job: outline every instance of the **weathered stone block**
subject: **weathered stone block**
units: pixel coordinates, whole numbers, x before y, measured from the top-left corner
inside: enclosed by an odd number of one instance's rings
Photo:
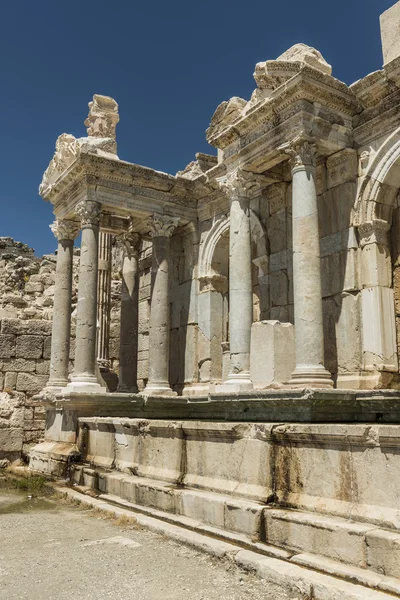
[[[19,391],[32,392],[38,392],[44,388],[47,382],[48,378],[47,376],[27,373],[18,373],[16,389]]]
[[[43,351],[43,339],[41,336],[33,335],[22,335],[17,337],[16,348],[16,356],[23,358],[41,358]]]
[[[285,209],[274,212],[267,221],[267,229],[268,237],[270,245],[270,252],[273,253],[279,252],[286,249],[286,210]]]
[[[43,358],[46,359],[50,359],[51,355],[51,336],[47,336],[44,338],[43,345]]]
[[[13,390],[16,388],[17,374],[16,372],[9,372],[5,374],[4,381],[4,388],[8,390]]]
[[[287,273],[282,270],[270,273],[270,294],[272,306],[286,306],[288,303],[288,280]]]
[[[367,563],[370,568],[386,576],[400,577],[400,534],[394,531],[376,530],[368,533],[366,537],[367,543]]]
[[[46,320],[32,319],[27,320],[11,319],[3,319],[1,325],[1,333],[7,334],[28,335],[51,335],[52,322]]]
[[[400,2],[397,2],[396,4],[384,12],[380,17],[381,35],[384,64],[385,65],[400,56]]]
[[[35,360],[33,360],[22,358],[12,358],[10,359],[4,359],[2,368],[4,372],[34,372],[36,365]]]
[[[253,323],[251,331],[250,376],[253,383],[254,387],[259,389],[267,387],[274,383],[278,384],[286,382],[290,380],[291,374],[295,367],[295,349],[294,326],[289,323],[281,323],[278,321],[261,321],[263,322]]]
[[[35,369],[37,374],[42,375],[47,375],[49,374],[50,366],[50,361],[48,360],[42,359],[38,359],[36,362],[36,367]],[[25,369],[20,369],[23,370]]]
[[[4,456],[8,453],[19,453],[22,451],[23,437],[23,433],[22,428],[9,428],[5,429],[0,429],[0,457]]]
[[[0,334],[0,358],[10,358],[15,356],[16,350],[16,336],[12,335]]]
[[[326,162],[327,168],[327,187],[331,188],[346,182],[354,181],[358,172],[358,167],[357,150],[346,148],[327,158]]]
[[[28,293],[42,293],[44,289],[43,283],[39,282],[28,281],[25,286],[25,292]]]

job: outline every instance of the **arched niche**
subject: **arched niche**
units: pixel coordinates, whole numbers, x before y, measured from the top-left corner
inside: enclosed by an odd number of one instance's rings
[[[395,333],[400,331],[400,313],[395,311],[395,305],[399,306],[400,298],[400,214],[398,206],[398,199],[400,184],[400,127],[386,138],[372,158],[367,151],[361,153],[360,160],[361,177],[354,212],[354,223],[358,229],[361,252],[361,308],[362,330],[362,369],[369,374],[372,382],[368,387],[377,387],[398,386],[398,357],[400,345],[399,334]]]
[[[199,382],[203,384],[209,383],[211,389],[226,378],[229,358],[229,232],[230,220],[229,215],[223,215],[216,219],[208,233],[200,249],[198,274],[199,286],[198,315],[199,327],[199,346],[198,350],[199,364]],[[250,211],[252,247],[252,262],[257,268],[256,273],[258,294],[261,288],[266,289],[265,278],[269,270],[266,234],[260,220],[254,212]]]

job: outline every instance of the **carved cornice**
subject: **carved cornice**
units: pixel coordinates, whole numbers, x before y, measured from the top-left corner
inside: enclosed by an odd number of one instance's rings
[[[283,121],[280,115],[287,110],[291,111],[294,104],[305,100],[312,105],[318,102],[323,111],[330,113],[330,123],[335,123],[331,119],[337,114],[337,123],[351,129],[352,124],[351,119],[359,110],[359,103],[354,94],[347,85],[330,76],[320,72],[310,67],[304,66],[301,70],[283,85],[274,90],[270,97],[257,103],[243,115],[239,117],[209,141],[215,147],[224,149],[238,139],[249,133],[262,125],[269,123],[269,128],[273,127],[277,120]]]
[[[173,233],[179,222],[179,218],[171,217],[167,215],[162,215],[154,214],[149,222],[150,228],[150,234],[152,238],[159,237],[170,237]]]
[[[53,222],[49,227],[58,241],[67,240],[75,240],[79,233],[80,229],[79,223],[69,220],[63,219],[59,219]]]
[[[76,214],[81,218],[81,227],[94,226],[99,226],[100,221],[101,209],[101,205],[99,202],[87,200],[79,203],[76,207]]]
[[[360,237],[360,243],[361,249],[367,245],[375,243],[377,244],[388,245],[388,241],[387,234],[390,228],[390,224],[385,221],[380,219],[378,219],[371,221],[367,221],[359,225],[358,229]]]

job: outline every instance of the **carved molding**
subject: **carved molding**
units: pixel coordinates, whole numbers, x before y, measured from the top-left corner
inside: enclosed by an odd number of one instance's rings
[[[360,236],[360,245],[362,248],[367,245],[375,243],[377,244],[388,245],[388,241],[387,234],[390,228],[390,224],[385,221],[380,219],[377,219],[372,221],[367,221],[361,224],[358,229]]]
[[[173,233],[179,222],[179,218],[173,217],[166,215],[162,215],[154,214],[149,222],[150,228],[150,233],[151,237],[170,237]]]
[[[59,219],[53,222],[49,227],[58,241],[67,240],[75,240],[79,233],[80,229],[79,223],[69,220]]]
[[[77,214],[80,218],[82,227],[87,226],[99,226],[100,221],[101,209],[101,203],[94,201],[83,201],[78,203],[75,210]]]

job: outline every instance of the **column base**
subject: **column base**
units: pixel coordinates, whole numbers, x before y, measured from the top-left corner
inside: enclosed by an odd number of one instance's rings
[[[66,388],[69,383],[69,379],[54,379],[48,381],[44,389],[43,388],[43,392],[49,392],[55,394],[60,392],[65,388]]]
[[[129,386],[122,384],[117,386],[117,393],[121,393],[138,394],[138,387],[136,386]]]
[[[210,391],[210,382],[203,383],[197,383],[184,387],[182,392],[182,396],[186,397],[201,396],[207,396]]]
[[[92,375],[83,374],[81,375],[73,375],[71,378],[71,382],[67,385],[65,389],[69,391],[80,392],[94,392],[101,393],[106,392],[106,387],[102,387],[98,382],[96,376]]]
[[[147,384],[145,388],[141,393],[142,396],[177,396],[177,392],[173,391],[170,386],[166,383],[151,383]]]
[[[297,367],[292,373],[292,377],[288,384],[288,387],[293,388],[314,388],[318,389],[323,388],[333,388],[333,381],[330,374],[323,365],[310,366],[308,365],[302,365]]]
[[[216,385],[215,390],[216,393],[231,393],[244,391],[248,391],[253,389],[253,384],[250,378],[249,373],[241,373],[239,374],[229,374],[227,380],[223,383],[219,385]]]

